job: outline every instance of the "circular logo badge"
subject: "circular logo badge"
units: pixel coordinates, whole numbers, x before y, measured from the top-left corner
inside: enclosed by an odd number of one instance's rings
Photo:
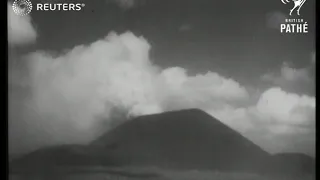
[[[15,0],[12,6],[14,12],[18,15],[23,16],[27,15],[31,12],[32,8],[32,3],[28,0]]]

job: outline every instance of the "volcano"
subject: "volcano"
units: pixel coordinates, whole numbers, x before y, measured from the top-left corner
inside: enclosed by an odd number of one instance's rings
[[[264,173],[272,169],[273,164],[268,163],[273,156],[246,138],[217,119],[202,111],[197,109],[190,109],[186,110],[175,111],[137,117],[127,121],[104,134],[89,144],[85,145],[68,145],[45,148],[31,153],[13,161],[12,169],[32,167],[37,170],[47,168],[67,166],[83,166],[124,167],[155,167],[173,170],[209,170],[231,172],[241,172]]]
[[[261,161],[269,156],[268,153],[244,137],[240,134],[206,113],[197,109],[191,109],[187,110],[175,111],[151,115],[141,116],[127,122],[108,132],[91,143],[92,146],[96,146],[105,149],[106,153],[111,155],[112,159],[111,164],[125,165],[142,166],[155,166],[164,168],[185,169],[196,169],[242,171],[248,171],[255,170]]]

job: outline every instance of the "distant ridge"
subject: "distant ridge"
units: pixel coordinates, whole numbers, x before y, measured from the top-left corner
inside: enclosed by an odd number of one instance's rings
[[[275,155],[271,155],[255,144],[217,119],[198,109],[188,109],[186,110],[174,111],[137,117],[124,123],[109,131],[87,145],[67,145],[51,147],[38,150],[14,161],[11,166],[12,171],[30,168],[37,171],[49,169],[56,166],[69,166],[88,167],[94,166],[117,167],[155,167],[173,170],[208,170],[234,172],[243,172],[269,174],[283,174],[310,173],[313,166],[308,156],[299,156],[298,160],[291,161],[298,155],[287,155],[287,153]]]
[[[310,156],[300,153],[278,153],[273,155],[270,159],[269,163],[269,167],[272,167],[273,173],[278,174],[291,174],[297,176],[308,174],[315,175],[316,170],[315,167],[315,159]]]

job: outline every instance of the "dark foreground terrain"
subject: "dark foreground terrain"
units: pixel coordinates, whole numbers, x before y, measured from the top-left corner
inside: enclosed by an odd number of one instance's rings
[[[9,180],[315,180],[315,177],[310,175],[300,176],[295,177],[291,176],[278,176],[270,177],[257,174],[249,173],[232,173],[209,171],[199,171],[195,170],[191,171],[168,171],[157,169],[159,170],[153,169],[153,173],[151,170],[140,170],[134,169],[134,170],[126,168],[122,170],[114,170],[106,168],[105,169],[99,168],[87,168],[89,169],[77,170],[63,170],[59,173],[51,174],[50,173],[46,174],[11,174]]]
[[[301,154],[287,153],[271,155],[240,134],[201,110],[191,109],[138,117],[125,123],[106,133],[88,145],[63,145],[41,149],[11,161],[10,166],[11,179],[18,179],[22,176],[31,179],[131,179],[193,179],[197,180],[208,179],[253,179],[257,180],[270,179],[312,179],[315,172],[315,163],[312,157]]]

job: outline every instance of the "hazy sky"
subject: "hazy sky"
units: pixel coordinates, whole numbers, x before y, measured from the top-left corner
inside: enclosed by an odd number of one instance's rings
[[[85,7],[80,12],[42,12],[33,10],[30,16],[22,17],[15,15],[8,3],[9,39],[9,64],[10,96],[9,119],[10,147],[12,152],[21,152],[45,145],[58,143],[85,142],[94,138],[101,119],[105,119],[109,125],[114,123],[114,108],[129,114],[138,115],[194,107],[202,109],[239,131],[259,145],[271,152],[294,151],[314,154],[315,140],[315,82],[314,78],[315,58],[315,0],[307,0],[300,12],[303,19],[309,23],[309,34],[280,34],[279,25],[287,16],[294,3],[283,5],[280,0],[268,1],[246,0],[242,1],[188,0],[112,0],[87,1],[69,0],[66,2],[85,3]],[[33,4],[40,2],[65,2],[53,0],[33,1]]]

